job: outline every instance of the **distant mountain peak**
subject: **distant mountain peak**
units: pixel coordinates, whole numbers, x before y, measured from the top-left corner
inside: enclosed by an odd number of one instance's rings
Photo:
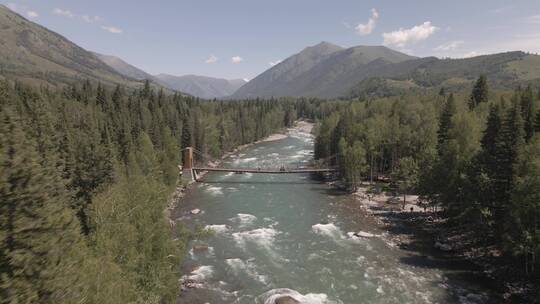
[[[350,87],[362,79],[362,75],[358,76],[354,71],[376,60],[381,64],[401,62],[415,58],[382,46],[361,46],[346,48],[324,41],[315,45],[308,47],[271,68],[258,76],[239,89],[233,97],[246,97],[295,96],[320,96],[325,97],[339,95],[345,86]]]
[[[158,82],[172,89],[182,91],[198,97],[209,99],[226,97],[231,95],[238,89],[246,83],[243,79],[237,79],[231,80],[198,75],[190,75],[176,76],[162,73],[154,76]]]

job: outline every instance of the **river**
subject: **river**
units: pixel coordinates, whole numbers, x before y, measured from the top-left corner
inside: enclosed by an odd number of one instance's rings
[[[193,282],[198,288],[190,288],[182,292],[177,302],[193,304],[216,303],[274,303],[277,298],[286,295],[302,303],[487,303],[487,295],[468,282],[452,282],[443,270],[431,267],[423,267],[406,261],[409,254],[393,245],[369,216],[360,221],[344,206],[352,201],[351,196],[334,191],[328,185],[312,179],[309,175],[282,175],[213,173],[204,177],[204,182],[193,185],[175,212],[178,220],[191,227],[197,224],[212,229],[215,233],[206,239],[193,242],[183,261],[182,270],[185,275],[181,280]],[[283,164],[292,167],[304,164],[312,158],[313,137],[309,134],[292,128],[285,139],[253,145],[226,160],[223,166],[246,167],[278,167]],[[364,231],[368,237],[355,237],[353,231]],[[197,214],[190,213],[195,208],[202,210]]]

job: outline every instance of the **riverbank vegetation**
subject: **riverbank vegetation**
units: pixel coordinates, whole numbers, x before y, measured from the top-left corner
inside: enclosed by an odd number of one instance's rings
[[[419,193],[424,204],[441,210],[449,225],[470,233],[475,246],[486,255],[501,256],[518,266],[519,270],[511,270],[515,274],[538,278],[540,271],[540,91],[530,86],[510,92],[490,91],[485,77],[480,77],[470,92],[445,93],[443,89],[437,94],[405,94],[401,96],[359,101],[345,101],[329,103],[335,110],[320,113],[321,119],[318,125],[315,146],[315,157],[323,159],[337,155],[336,164],[344,181],[354,190],[361,180],[385,180],[391,182],[393,191],[404,195],[411,191]]]
[[[239,145],[252,142],[291,124],[296,118],[294,103],[273,100],[261,101],[254,100],[218,102],[204,101],[180,95],[168,95],[152,89],[149,84],[138,90],[127,91],[121,87],[109,88],[89,81],[58,90],[32,88],[6,82],[0,84],[0,303],[174,303],[178,291],[179,261],[190,235],[182,226],[172,239],[169,223],[163,213],[176,186],[182,147],[193,146],[204,153],[217,157]]]

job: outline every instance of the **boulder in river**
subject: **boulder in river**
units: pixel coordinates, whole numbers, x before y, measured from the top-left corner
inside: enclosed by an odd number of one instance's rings
[[[201,211],[201,210],[197,208],[190,211],[190,213],[194,215],[196,215],[200,213]]]
[[[448,252],[453,250],[452,246],[448,244],[436,241],[434,247],[442,251]]]
[[[301,303],[292,297],[287,295],[283,296],[282,296],[276,299],[275,298],[274,304],[297,304]]]
[[[194,244],[193,247],[193,251],[196,252],[201,252],[208,251],[209,247],[207,244]]]

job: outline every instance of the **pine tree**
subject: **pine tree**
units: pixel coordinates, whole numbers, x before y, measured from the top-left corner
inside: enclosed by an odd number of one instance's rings
[[[509,228],[509,208],[511,192],[513,186],[515,173],[515,165],[518,155],[518,153],[525,142],[525,138],[524,123],[522,118],[519,104],[516,102],[513,107],[509,110],[505,118],[502,123],[501,129],[497,141],[497,168],[495,176],[495,188],[497,189],[495,195],[495,208],[494,215],[498,233],[496,234],[500,237],[506,236]]]
[[[102,83],[99,83],[97,88],[96,101],[96,105],[101,108],[102,112],[106,110],[106,103],[107,103],[106,99],[106,95],[105,90],[101,84]]]
[[[535,132],[540,133],[540,110],[539,110],[536,115],[535,124]]]
[[[488,231],[477,231],[480,233],[491,232],[489,227],[492,223],[492,216],[495,211],[495,203],[497,199],[497,185],[496,181],[498,168],[499,147],[498,142],[500,135],[502,122],[500,115],[500,108],[496,105],[490,105],[490,109],[487,121],[487,125],[481,140],[481,150],[470,165],[468,174],[471,180],[471,187],[467,189],[469,200],[477,203],[476,207],[478,212],[481,217],[481,224],[486,225],[482,228],[488,228]]]
[[[481,103],[487,102],[488,100],[488,89],[487,80],[485,76],[481,75],[477,80],[473,88],[469,101],[469,109],[472,110]]]
[[[81,282],[82,274],[78,271],[82,264],[81,253],[83,246],[78,224],[68,204],[68,197],[63,184],[54,167],[46,166],[39,161],[39,157],[35,152],[35,143],[26,139],[24,132],[17,126],[21,124],[7,109],[1,109],[0,115],[0,303],[73,303],[83,298]]]
[[[501,128],[502,121],[501,120],[499,107],[495,105],[491,105],[489,113],[487,120],[487,126],[484,131],[483,136],[481,140],[481,145],[482,149],[481,154],[481,161],[486,171],[489,175],[493,175],[497,170],[497,159],[498,149],[497,142]]]
[[[438,139],[437,149],[440,155],[442,154],[442,150],[444,145],[448,139],[449,135],[449,131],[452,127],[452,119],[456,112],[456,106],[454,96],[451,92],[445,104],[441,115],[439,121],[439,128],[437,133]]]
[[[191,132],[191,130],[187,117],[183,119],[182,124],[182,137],[181,146],[182,148],[191,147],[193,146],[193,142]]]
[[[144,87],[142,91],[141,89],[141,97],[145,98],[149,98],[152,93],[152,90],[150,84],[150,82],[147,78],[144,83]]]
[[[535,119],[533,111],[533,106],[534,98],[532,89],[530,85],[521,93],[521,113],[524,121],[525,139],[527,143],[533,135],[534,131],[534,119]]]
[[[120,106],[121,100],[123,93],[121,88],[120,85],[117,85],[115,89],[111,98],[113,103],[113,105],[115,112],[118,112],[120,110]]]
[[[511,236],[508,240],[507,249],[512,253],[524,257],[525,267],[525,273],[534,273],[539,262],[540,250],[540,135],[535,135],[528,144],[520,151],[515,168],[516,174],[512,190],[511,200],[512,202],[511,217],[512,225]]]

